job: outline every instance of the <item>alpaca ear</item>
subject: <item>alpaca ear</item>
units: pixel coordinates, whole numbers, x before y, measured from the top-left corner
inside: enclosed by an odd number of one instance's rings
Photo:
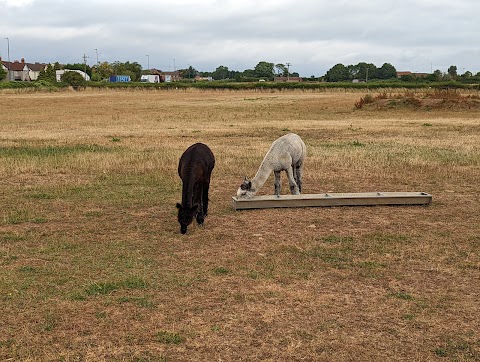
[[[249,180],[247,176],[244,176],[244,181],[245,183],[249,182]]]
[[[176,208],[180,210],[182,209],[182,205],[180,203],[176,203]]]

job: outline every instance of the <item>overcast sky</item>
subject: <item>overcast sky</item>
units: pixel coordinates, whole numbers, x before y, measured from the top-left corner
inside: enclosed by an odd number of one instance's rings
[[[290,70],[304,76],[320,76],[337,63],[347,65],[362,62],[374,63],[378,68],[384,63],[391,63],[398,71],[429,72],[438,69],[446,71],[450,65],[456,65],[459,74],[468,70],[475,73],[480,71],[480,0],[355,0],[174,0],[168,1],[124,0],[0,0],[0,56],[7,61],[7,47],[9,42],[11,61],[23,58],[28,62],[82,63],[83,54],[89,55],[88,64],[95,65],[97,48],[99,61],[137,61],[144,69],[148,66],[166,71],[191,66],[200,71],[212,71],[221,64],[233,70],[253,69],[260,60],[275,63],[291,63]]]

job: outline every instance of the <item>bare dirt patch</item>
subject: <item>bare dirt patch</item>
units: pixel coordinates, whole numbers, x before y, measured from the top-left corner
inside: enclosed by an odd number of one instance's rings
[[[441,91],[423,92],[425,93],[406,92],[399,94],[392,94],[382,93],[375,95],[368,94],[355,102],[355,108],[360,109],[365,108],[382,110],[389,109],[401,109],[430,110],[480,110],[480,97],[476,94],[463,94],[453,90],[439,90]]]

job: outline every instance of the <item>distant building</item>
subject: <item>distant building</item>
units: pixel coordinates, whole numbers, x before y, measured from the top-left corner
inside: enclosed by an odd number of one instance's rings
[[[129,82],[131,81],[131,77],[127,75],[111,75],[109,79],[110,82]]]
[[[161,76],[162,82],[172,82],[179,81],[182,79],[179,72],[177,71],[173,71],[175,72],[161,72]]]
[[[160,78],[160,82],[171,82],[180,81],[182,78],[179,71],[170,72],[166,72],[153,68],[149,70],[150,75],[158,75]]]
[[[43,69],[44,71],[49,64],[39,63],[26,63],[23,57],[19,63],[18,59],[13,62],[4,61],[0,56],[0,62],[1,66],[7,73],[6,79],[12,81],[27,81],[36,80]]]
[[[141,82],[156,83],[160,83],[160,75],[156,74],[144,74],[146,75],[141,75],[141,79],[140,80]]]
[[[48,66],[48,64],[41,63],[35,62],[37,63],[27,63],[27,65],[29,69],[29,77],[31,81],[37,80],[39,76],[41,71],[45,71]]]
[[[61,78],[64,73],[69,72],[76,72],[80,74],[86,81],[90,81],[90,76],[84,72],[80,70],[75,70],[66,69],[62,70],[56,70],[56,81],[59,82],[61,81]]]
[[[195,81],[213,81],[213,77],[202,77],[198,75],[194,77]]]
[[[302,82],[303,80],[303,78],[299,77],[294,77],[290,76],[292,77],[274,77],[274,82]]]

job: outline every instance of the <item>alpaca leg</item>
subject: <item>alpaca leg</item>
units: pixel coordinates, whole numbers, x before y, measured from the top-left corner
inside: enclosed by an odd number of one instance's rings
[[[208,200],[209,187],[209,183],[205,183],[203,187],[202,201],[203,203],[203,213],[204,217],[206,217],[208,213],[208,206],[209,198]]]
[[[280,173],[280,171],[274,171],[275,180],[274,181],[274,193],[276,196],[280,196],[281,190]]]
[[[203,196],[203,192],[202,185],[198,184],[195,185],[194,194],[194,199],[195,201],[198,205],[198,211],[196,215],[196,220],[199,225],[202,225],[204,221],[204,215]]]
[[[288,177],[291,194],[297,195],[301,192],[299,192],[299,188],[296,182],[294,177],[292,168],[287,168],[286,172]]]
[[[302,181],[303,167],[303,163],[300,163],[295,165],[295,179],[299,189],[299,193],[303,192],[302,191]]]

